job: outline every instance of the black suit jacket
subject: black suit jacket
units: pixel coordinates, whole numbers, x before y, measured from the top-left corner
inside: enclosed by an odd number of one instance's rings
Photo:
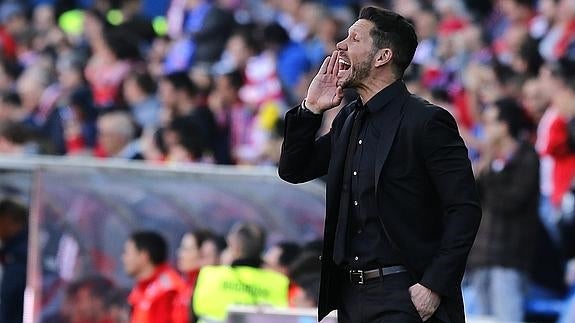
[[[465,322],[461,289],[461,283],[469,251],[473,243],[481,218],[480,204],[466,148],[459,134],[455,120],[447,111],[413,95],[404,86],[395,101],[373,116],[382,129],[377,155],[374,165],[378,215],[395,248],[399,251],[409,272],[415,280],[442,296],[441,305],[435,315],[447,322]],[[333,122],[329,133],[317,139],[316,135],[322,119],[299,114],[299,106],[287,112],[285,134],[279,166],[279,176],[290,183],[302,183],[327,174],[326,197],[326,213],[319,308],[319,320],[338,307],[340,277],[333,261],[333,250],[344,162],[352,123],[351,113],[356,103],[352,102],[343,108]]]

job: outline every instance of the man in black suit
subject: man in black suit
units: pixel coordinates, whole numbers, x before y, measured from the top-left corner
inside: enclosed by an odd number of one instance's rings
[[[292,183],[301,183],[327,174],[326,215],[319,308],[319,320],[336,308],[340,322],[464,322],[461,282],[468,254],[474,240],[481,217],[481,210],[467,151],[459,134],[455,120],[447,111],[409,93],[401,78],[412,59],[417,45],[417,38],[412,25],[397,13],[373,7],[362,9],[358,20],[349,28],[348,36],[337,45],[337,50],[325,60],[310,86],[305,100],[286,114],[286,130],[279,167],[279,177]],[[329,134],[316,138],[316,134],[321,125],[323,112],[339,105],[342,101],[344,88],[353,88],[361,98],[345,106],[334,120]]]

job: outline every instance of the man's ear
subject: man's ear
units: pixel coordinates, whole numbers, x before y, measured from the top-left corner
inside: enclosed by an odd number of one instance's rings
[[[389,63],[393,57],[393,53],[391,49],[389,48],[378,49],[376,56],[375,57],[375,67],[380,67],[385,65]]]

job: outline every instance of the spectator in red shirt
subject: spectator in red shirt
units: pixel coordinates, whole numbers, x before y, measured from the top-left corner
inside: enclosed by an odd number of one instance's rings
[[[177,322],[174,318],[174,306],[185,284],[177,272],[167,264],[167,244],[163,237],[156,232],[148,231],[141,231],[132,234],[125,244],[122,259],[126,273],[137,281],[128,298],[128,302],[132,307],[130,322],[135,323],[173,323]]]

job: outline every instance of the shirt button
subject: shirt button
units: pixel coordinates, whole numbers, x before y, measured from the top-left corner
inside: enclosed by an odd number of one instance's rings
[[[355,170],[353,173],[354,176],[357,176],[357,172]]]
[[[358,232],[356,233],[361,234],[362,232],[362,230],[360,229],[356,231]]]
[[[356,256],[354,259],[357,261],[359,260],[359,257]]]
[[[358,141],[359,145],[361,145],[363,141],[361,139]]]
[[[358,201],[354,201],[354,205],[357,206],[358,205]]]

